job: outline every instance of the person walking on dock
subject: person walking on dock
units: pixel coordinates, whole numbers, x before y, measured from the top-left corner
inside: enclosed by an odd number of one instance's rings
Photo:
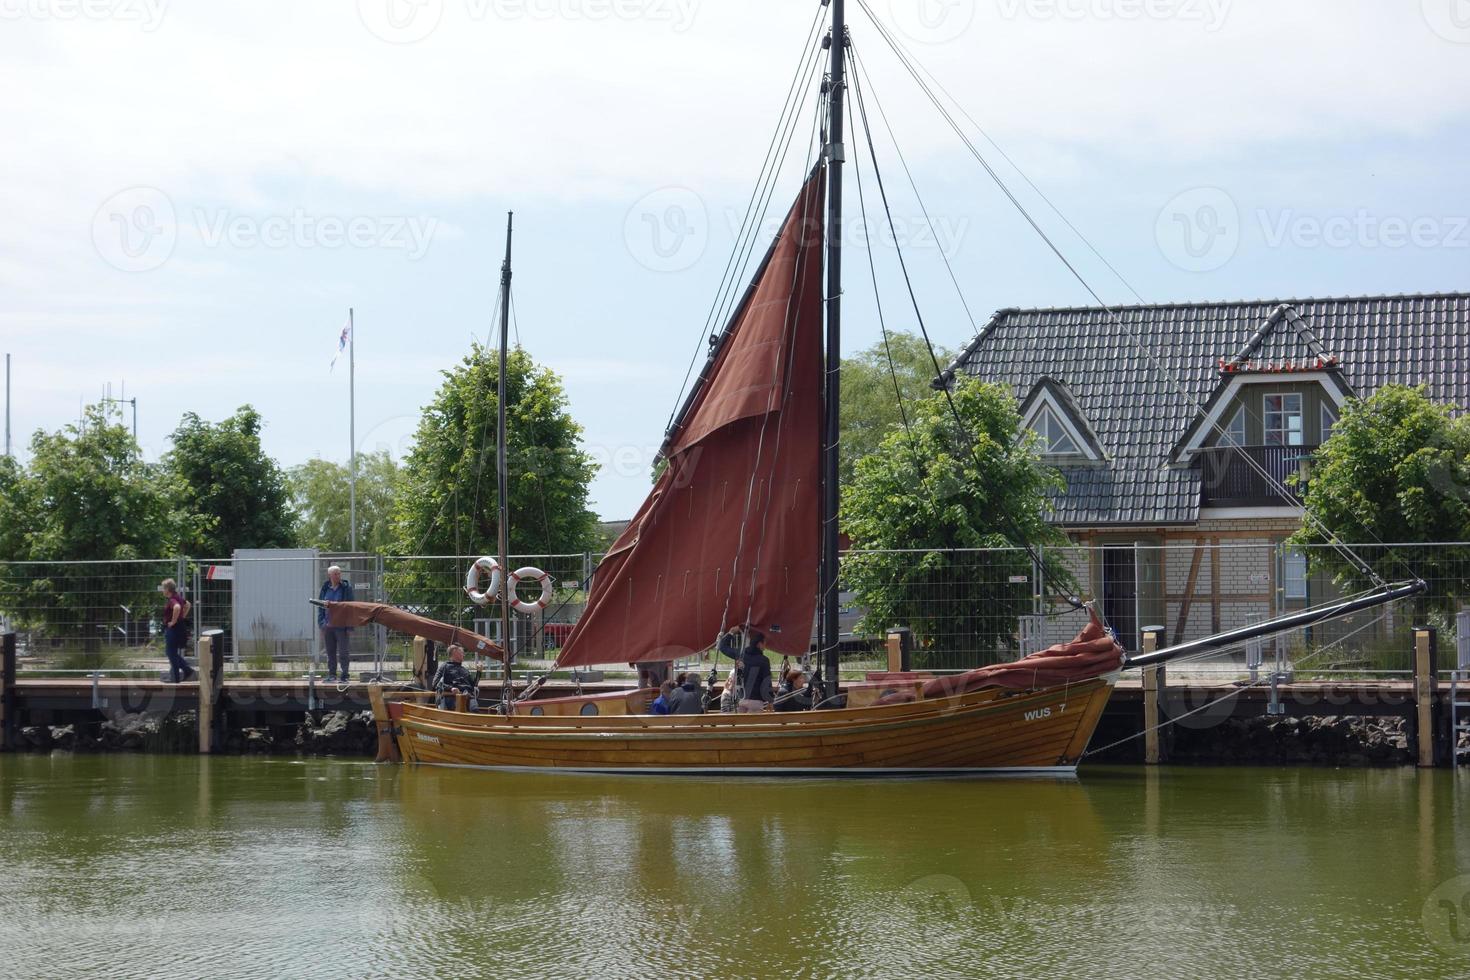
[[[344,684],[349,680],[350,666],[350,628],[330,627],[326,607],[320,607],[318,613],[318,622],[327,659],[328,678],[338,677],[338,663],[340,658],[340,679]],[[343,577],[341,568],[334,564],[327,569],[327,579],[322,585],[318,599],[325,601],[354,601],[353,583]]]
[[[187,648],[189,632],[187,618],[188,604],[179,592],[175,579],[169,578],[161,581],[160,590],[166,597],[161,621],[164,625],[165,651],[170,667],[170,683],[177,683],[191,679],[195,674],[186,661],[184,652]]]

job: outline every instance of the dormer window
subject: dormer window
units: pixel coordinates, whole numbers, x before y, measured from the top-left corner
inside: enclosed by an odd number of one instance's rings
[[[1040,436],[1044,455],[1073,455],[1081,452],[1076,442],[1068,432],[1050,406],[1043,406],[1032,425],[1033,430]]]
[[[1332,406],[1324,402],[1320,408],[1320,418],[1321,434],[1319,442],[1324,444],[1330,438],[1338,417]]]
[[[1042,378],[1019,406],[1023,429],[1029,429],[1037,435],[1042,454],[1054,463],[1080,463],[1101,461],[1103,456],[1097,436],[1084,418],[1080,408],[1063,383],[1054,379]]]

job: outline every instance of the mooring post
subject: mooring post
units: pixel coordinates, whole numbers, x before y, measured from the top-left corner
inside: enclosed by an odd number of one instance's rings
[[[13,632],[7,632],[0,639],[0,649],[3,649],[3,664],[0,664],[0,749],[12,750],[17,747],[18,715],[15,685],[16,675],[17,635]]]
[[[401,761],[392,731],[392,721],[387,709],[381,683],[369,684],[369,697],[377,732],[377,751],[375,763],[396,763]]]
[[[427,690],[430,678],[426,677],[427,663],[427,643],[426,638],[415,636],[412,643],[412,673],[418,685]]]
[[[886,639],[887,665],[888,671],[894,673],[911,671],[912,633],[908,628],[896,628],[888,631]]]
[[[222,686],[223,660],[222,629],[202,632],[199,643],[198,718],[199,751],[202,755],[215,752],[219,744],[222,718],[219,709],[219,697]]]
[[[1414,628],[1413,675],[1413,693],[1415,701],[1414,727],[1417,754],[1416,761],[1418,767],[1429,768],[1437,765],[1436,738],[1438,730],[1436,723],[1436,671],[1435,658],[1437,643],[1437,631],[1434,627],[1423,626]]]
[[[1145,764],[1158,766],[1165,758],[1161,724],[1161,693],[1165,684],[1164,665],[1143,668],[1142,675],[1144,698],[1144,712]],[[1141,653],[1151,653],[1157,650],[1162,636],[1162,627],[1146,627],[1142,632]]]

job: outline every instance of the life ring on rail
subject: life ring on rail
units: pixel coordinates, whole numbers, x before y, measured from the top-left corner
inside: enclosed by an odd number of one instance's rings
[[[465,590],[470,599],[478,605],[485,605],[499,593],[501,570],[497,560],[493,557],[485,556],[476,560],[467,571],[465,582]],[[479,587],[483,572],[489,572],[490,582],[488,589],[480,592]]]
[[[510,574],[508,582],[508,593],[511,598],[511,605],[516,611],[529,615],[546,607],[554,596],[554,588],[551,576],[547,572],[532,566],[526,566],[516,570]],[[541,593],[537,600],[530,602],[520,599],[517,593],[518,584],[525,579],[534,579],[540,581]]]

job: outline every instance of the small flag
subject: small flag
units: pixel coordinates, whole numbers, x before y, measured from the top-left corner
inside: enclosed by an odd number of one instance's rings
[[[339,338],[339,344],[330,364],[329,372],[335,368],[335,365],[342,352],[346,350],[349,342],[351,328],[350,324],[346,324],[342,328]]]

